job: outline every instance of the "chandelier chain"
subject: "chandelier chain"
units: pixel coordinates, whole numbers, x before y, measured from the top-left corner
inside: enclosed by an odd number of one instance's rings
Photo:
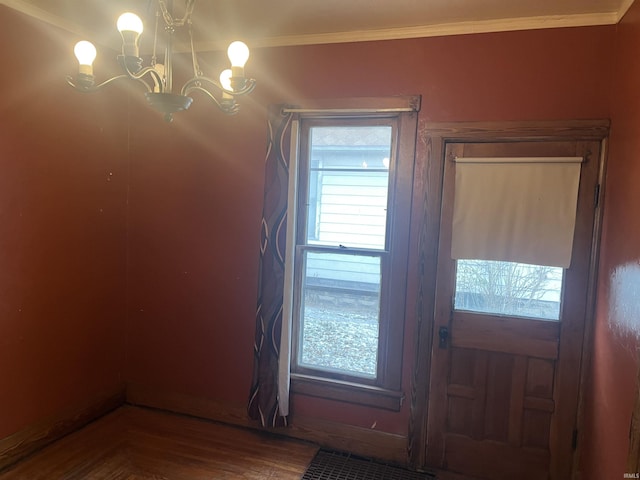
[[[194,46],[194,40],[192,27],[192,23],[189,19],[188,26],[188,31],[190,39],[190,43],[192,58],[193,68],[195,77],[199,77],[203,76],[203,72],[201,70],[199,63],[197,59],[197,55]]]
[[[185,12],[184,16],[180,19],[175,19],[172,15],[169,8],[168,8],[165,0],[158,0],[158,3],[162,12],[163,17],[168,28],[180,27],[184,26],[188,22],[190,22],[191,16],[193,12],[195,4],[195,0],[186,0]]]
[[[154,33],[153,46],[151,62],[154,67],[157,63],[157,45],[158,35],[159,21],[160,13],[157,9],[156,11],[155,26]]]

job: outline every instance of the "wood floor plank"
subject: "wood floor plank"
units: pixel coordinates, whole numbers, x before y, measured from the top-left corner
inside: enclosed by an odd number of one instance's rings
[[[273,436],[265,433],[142,408],[126,406],[49,446],[0,474],[0,480],[80,480],[90,479],[113,480],[157,480],[264,479],[299,480],[317,450],[317,446],[301,441]]]

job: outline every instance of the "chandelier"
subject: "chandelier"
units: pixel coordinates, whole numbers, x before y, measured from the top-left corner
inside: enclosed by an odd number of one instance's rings
[[[193,12],[195,0],[185,0],[185,12],[181,18],[173,18],[173,0],[157,0],[156,19],[152,54],[149,66],[145,67],[139,53],[139,40],[143,30],[143,22],[136,14],[129,12],[124,13],[117,19],[117,27],[122,37],[122,54],[117,56],[117,60],[124,73],[113,77],[99,84],[95,84],[92,65],[97,53],[95,46],[84,39],[75,45],[74,52],[79,64],[79,69],[75,78],[67,75],[67,82],[78,91],[86,93],[95,92],[117,80],[128,79],[140,82],[146,89],[145,95],[148,103],[164,115],[166,121],[171,123],[174,113],[188,109],[192,102],[191,93],[197,91],[207,96],[226,114],[236,114],[239,108],[235,98],[249,93],[255,88],[256,80],[244,77],[244,66],[249,57],[249,49],[243,42],[235,41],[229,45],[227,52],[232,67],[223,71],[217,81],[203,75],[195,53],[191,18]],[[173,92],[173,47],[174,35],[177,30],[185,27],[188,31],[193,70],[193,77],[186,81],[178,94]],[[156,52],[161,22],[165,33],[165,52],[163,63],[159,62]]]

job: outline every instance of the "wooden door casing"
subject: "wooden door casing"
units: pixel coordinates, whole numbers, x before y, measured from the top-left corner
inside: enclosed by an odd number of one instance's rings
[[[570,478],[584,330],[587,313],[594,229],[595,188],[599,178],[601,140],[555,140],[551,138],[546,140],[447,144],[443,152],[444,159],[441,218],[435,301],[425,458],[426,465],[492,479],[518,478],[535,480]],[[452,199],[456,156],[484,157],[495,156],[584,156],[578,202],[578,214],[571,267],[565,270],[561,322],[556,322],[455,311],[452,307],[455,270],[455,262],[450,258]],[[441,327],[449,328],[449,344],[441,349],[438,332]]]

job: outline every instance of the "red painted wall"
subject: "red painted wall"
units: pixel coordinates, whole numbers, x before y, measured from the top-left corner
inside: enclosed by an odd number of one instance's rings
[[[126,127],[126,116],[116,115],[114,104],[126,105],[113,94],[88,98],[75,92],[65,84],[65,75],[77,69],[72,53],[74,38],[0,5],[0,55],[3,67],[0,85],[0,438],[71,408],[81,408],[105,393],[114,393],[122,381],[125,274]]]
[[[582,461],[582,479],[622,478],[626,471],[625,466],[629,447],[628,436],[634,400],[640,387],[637,382],[638,352],[640,345],[640,219],[637,212],[640,201],[640,134],[640,63],[637,58],[640,53],[640,4],[636,2],[617,27],[611,113],[612,124],[610,150],[606,186],[605,214],[602,240],[593,354],[589,388],[586,398]]]
[[[141,107],[132,109],[130,226],[130,261],[126,380],[163,390],[242,405],[246,402],[251,375],[258,250],[266,134],[265,109],[269,103],[303,101],[307,98],[417,94],[424,96],[420,118],[423,130],[425,121],[518,120],[608,118],[614,27],[593,27],[333,45],[256,49],[246,69],[260,81],[252,97],[243,101],[243,111],[231,119],[210,108],[205,98],[196,98],[190,112],[177,116],[173,125],[164,125],[160,117]],[[408,405],[396,413],[297,396],[293,403],[294,413],[347,423],[402,434],[408,433]],[[409,392],[413,342],[414,308],[410,304],[405,340],[403,386]],[[201,60],[206,72],[221,70],[224,60],[211,53]]]

